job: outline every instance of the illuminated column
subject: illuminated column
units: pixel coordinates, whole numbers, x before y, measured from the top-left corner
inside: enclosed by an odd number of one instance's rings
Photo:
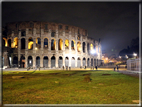
[[[33,68],[35,68],[36,64],[36,58],[33,54],[32,59],[33,57]]]
[[[65,57],[63,55],[63,65],[65,68]]]
[[[48,67],[51,68],[51,56],[49,56],[48,63]]]
[[[25,68],[27,68],[27,64],[28,58],[27,60],[27,55],[25,55]]]
[[[81,67],[83,67],[83,61],[82,57],[80,57],[81,63]]]
[[[87,62],[88,60],[89,59],[85,58],[86,59],[86,63],[85,66],[87,66]]]
[[[25,46],[26,44],[25,49],[28,49],[28,38],[26,38],[26,41]]]
[[[55,67],[58,68],[58,56],[54,56],[56,57],[55,60]]]
[[[71,67],[71,58],[73,57],[69,56],[68,55],[69,59],[69,67]]]
[[[40,56],[40,67],[43,67],[43,58],[44,57]]]
[[[21,41],[20,40],[22,39],[18,38],[18,67],[21,67],[19,66],[20,64],[20,58],[21,50],[20,52],[21,48]]]
[[[77,67],[77,57],[75,57],[75,67]]]
[[[35,50],[36,44],[36,38],[33,38],[33,50]]]

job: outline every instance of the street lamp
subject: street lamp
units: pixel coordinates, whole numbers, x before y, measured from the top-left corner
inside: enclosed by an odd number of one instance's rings
[[[137,55],[136,52],[135,54],[134,52],[133,55],[136,59]]]

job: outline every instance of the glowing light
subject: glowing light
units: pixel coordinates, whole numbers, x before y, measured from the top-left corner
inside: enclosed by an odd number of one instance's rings
[[[137,54],[135,53],[132,54],[135,56],[137,56]]]
[[[129,58],[127,57],[129,56],[125,55],[126,58]]]
[[[35,47],[35,50],[37,50],[37,47]]]
[[[108,58],[105,59],[108,60]]]
[[[96,52],[93,48],[91,51],[91,54],[95,54]]]
[[[31,60],[29,60],[30,65],[31,64]]]
[[[121,58],[121,56],[118,57]]]

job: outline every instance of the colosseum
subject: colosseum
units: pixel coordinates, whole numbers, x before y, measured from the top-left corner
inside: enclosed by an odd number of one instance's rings
[[[3,39],[2,44],[3,48],[2,55],[3,67],[13,67],[24,68],[31,67],[36,68],[34,67],[55,68],[61,68],[64,66],[73,67],[71,68],[80,67],[84,67],[84,66],[88,67],[97,66],[101,65],[102,54],[101,47],[101,42],[88,37],[88,31],[82,28],[70,25],[68,25],[60,23],[46,22],[31,21],[28,21],[24,22],[19,22],[7,23],[7,24],[3,30],[2,37]]]

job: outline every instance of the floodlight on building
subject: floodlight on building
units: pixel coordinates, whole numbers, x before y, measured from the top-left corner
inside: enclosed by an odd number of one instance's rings
[[[91,54],[95,54],[96,52],[93,48],[91,51]]]

